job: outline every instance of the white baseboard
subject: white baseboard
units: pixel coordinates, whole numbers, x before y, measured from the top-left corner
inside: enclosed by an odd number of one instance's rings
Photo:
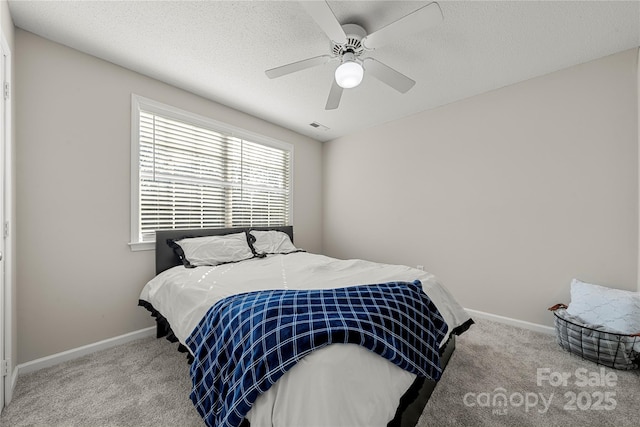
[[[78,358],[92,353],[143,338],[154,336],[156,329],[154,326],[119,336],[52,355],[41,358],[18,365],[14,370],[11,380],[12,384],[11,388],[14,389],[17,381],[18,375],[33,372],[40,369],[56,365],[60,363]],[[464,309],[473,317],[482,318],[551,335],[555,334],[554,328],[538,324],[479,311],[471,309]]]
[[[16,372],[16,380],[18,375],[29,373],[44,368],[56,365],[60,363],[78,358],[98,351],[103,350],[133,341],[139,339],[155,335],[156,327],[155,326],[143,329],[94,343],[48,356],[18,365],[15,370]]]
[[[555,335],[555,328],[530,322],[525,321],[502,316],[479,311],[465,308],[466,311],[473,317],[483,318],[489,320],[509,325],[531,330],[542,333],[551,335]]]

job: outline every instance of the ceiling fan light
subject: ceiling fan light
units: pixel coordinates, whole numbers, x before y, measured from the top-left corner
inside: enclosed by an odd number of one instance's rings
[[[355,87],[359,85],[362,81],[364,72],[363,68],[361,64],[355,61],[346,61],[336,68],[335,77],[337,84],[341,87],[346,89]]]

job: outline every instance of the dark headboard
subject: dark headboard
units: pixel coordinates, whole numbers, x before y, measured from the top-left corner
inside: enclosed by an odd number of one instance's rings
[[[167,239],[173,239],[178,240],[184,237],[199,237],[206,236],[223,235],[241,232],[251,230],[257,230],[261,231],[270,230],[276,230],[284,232],[290,236],[293,243],[293,226],[280,226],[278,227],[248,227],[215,229],[194,229],[172,230],[160,230],[156,231],[155,258],[156,270],[156,274],[173,267],[182,264],[180,260],[175,254],[172,248],[167,245]]]

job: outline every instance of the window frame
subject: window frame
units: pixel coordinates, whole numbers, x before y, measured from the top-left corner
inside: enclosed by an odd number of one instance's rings
[[[184,122],[189,124],[206,128],[254,143],[283,150],[289,151],[289,193],[288,202],[289,206],[288,225],[293,225],[294,159],[294,145],[245,130],[229,124],[156,101],[132,93],[131,100],[131,170],[130,241],[128,245],[132,251],[155,250],[155,241],[140,241],[140,146],[139,142],[140,132],[140,112],[144,111]]]

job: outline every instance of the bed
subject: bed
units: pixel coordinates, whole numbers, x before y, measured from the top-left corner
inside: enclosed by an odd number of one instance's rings
[[[139,304],[149,310],[157,321],[157,336],[180,342],[179,350],[185,352],[192,363],[192,376],[197,361],[203,358],[193,341],[195,332],[221,303],[241,295],[252,295],[261,291],[279,292],[282,296],[291,290],[310,293],[348,291],[364,288],[369,292],[371,284],[410,286],[417,283],[446,323],[435,352],[439,359],[438,364],[444,369],[455,348],[455,336],[467,330],[473,321],[443,286],[430,273],[404,266],[381,264],[358,260],[339,260],[298,250],[293,245],[293,227],[265,227],[158,231],[156,235],[156,276],[142,289]],[[283,425],[415,426],[436,384],[430,377],[409,372],[359,344],[337,343],[314,350],[299,360],[265,391],[261,391],[240,424],[244,426]],[[205,236],[235,236],[245,232],[248,244],[259,233],[284,236],[290,250],[264,255],[252,248],[252,256],[241,261],[212,266],[207,265],[185,268],[184,256],[174,242],[190,242]],[[208,424],[216,424],[204,416],[201,407],[195,406]]]

